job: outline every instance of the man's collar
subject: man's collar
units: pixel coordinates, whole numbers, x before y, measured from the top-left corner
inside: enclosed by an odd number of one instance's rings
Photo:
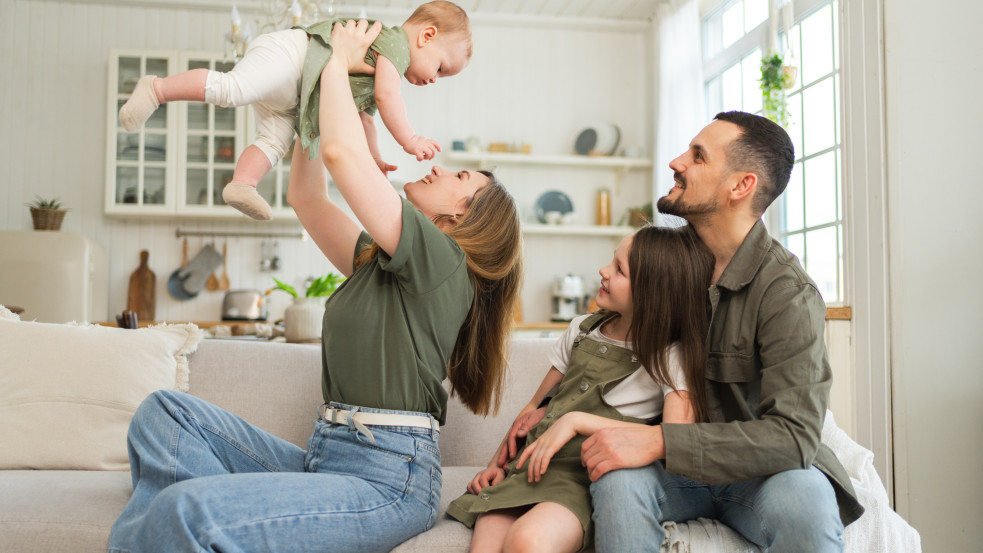
[[[760,218],[754,224],[717,281],[716,285],[732,291],[738,290],[749,284],[756,274],[772,244],[772,239]]]

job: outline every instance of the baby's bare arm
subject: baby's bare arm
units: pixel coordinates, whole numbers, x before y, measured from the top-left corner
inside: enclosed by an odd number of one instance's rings
[[[435,153],[440,150],[439,145],[435,142],[418,135],[414,132],[407,117],[405,104],[400,94],[400,88],[402,77],[390,60],[380,55],[377,59],[374,86],[375,98],[379,113],[386,127],[395,140],[403,147],[406,152],[417,157],[417,160],[432,159]]]

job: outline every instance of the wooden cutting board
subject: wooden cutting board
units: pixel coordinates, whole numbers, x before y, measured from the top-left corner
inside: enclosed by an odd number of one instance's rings
[[[156,275],[148,267],[149,250],[140,250],[140,266],[130,275],[127,305],[127,309],[134,311],[137,315],[138,322],[155,321],[155,301]]]

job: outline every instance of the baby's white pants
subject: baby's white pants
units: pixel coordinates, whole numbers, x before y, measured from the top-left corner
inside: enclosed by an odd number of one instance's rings
[[[228,73],[208,71],[205,89],[205,101],[221,107],[234,107],[253,104],[257,120],[257,138],[254,143],[267,157],[273,167],[287,153],[294,138],[294,126],[297,116],[302,72],[308,46],[308,34],[297,28],[260,35],[250,43],[241,60]]]

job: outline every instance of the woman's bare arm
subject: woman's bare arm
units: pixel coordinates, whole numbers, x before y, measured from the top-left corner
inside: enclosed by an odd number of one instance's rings
[[[402,222],[402,201],[386,177],[380,171],[370,152],[360,117],[354,103],[348,79],[349,69],[364,66],[364,54],[381,27],[377,23],[366,33],[367,24],[363,21],[356,23],[352,21],[346,25],[336,24],[332,34],[332,56],[322,73],[320,83],[319,119],[321,132],[321,158],[338,188],[355,215],[375,242],[389,255],[394,255],[401,236]]]

